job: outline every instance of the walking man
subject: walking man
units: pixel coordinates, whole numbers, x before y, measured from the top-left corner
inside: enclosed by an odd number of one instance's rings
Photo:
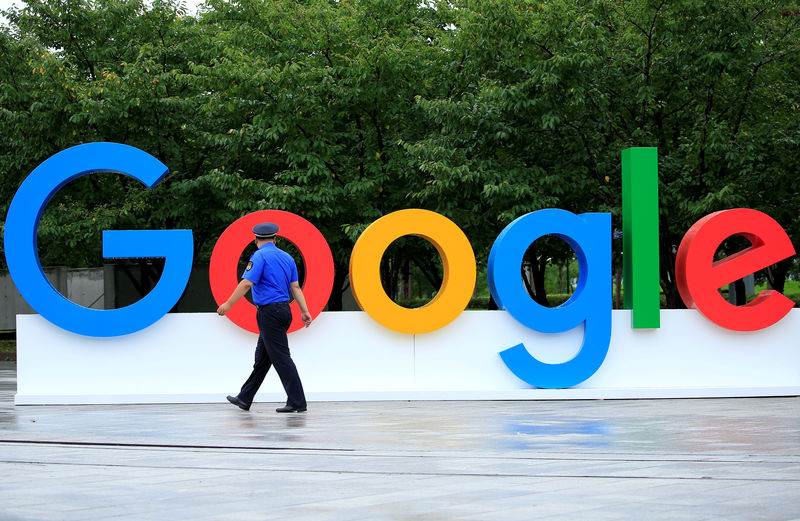
[[[227,396],[228,401],[244,410],[248,410],[271,365],[275,367],[287,395],[286,405],[275,410],[280,413],[303,412],[308,409],[301,381],[289,350],[287,332],[292,320],[289,302],[291,294],[301,308],[301,319],[307,328],[312,321],[302,290],[299,285],[296,264],[290,255],[277,247],[275,243],[279,227],[272,223],[260,223],[253,228],[257,250],[251,257],[240,283],[226,302],[219,306],[217,313],[223,317],[238,300],[251,290],[253,302],[256,306],[259,335],[256,347],[254,369],[237,396]]]

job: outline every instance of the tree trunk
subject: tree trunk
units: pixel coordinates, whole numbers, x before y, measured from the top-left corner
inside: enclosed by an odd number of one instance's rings
[[[559,293],[566,293],[565,287],[564,270],[564,266],[559,264],[558,269],[557,284],[559,289]],[[567,266],[567,273],[568,271],[568,264]]]
[[[393,289],[391,283],[391,262],[382,261],[380,268],[380,276],[383,289],[386,294],[392,299],[393,293]]]
[[[401,289],[400,298],[406,300],[413,299],[412,284],[412,267],[410,259],[403,259],[401,270]]]
[[[403,253],[398,249],[385,261],[381,262],[381,279],[384,291],[393,301],[397,300],[399,287],[398,284],[400,262]]]
[[[664,284],[662,280],[662,288],[665,294],[666,306],[669,309],[685,309],[686,307],[675,284]]]
[[[327,309],[330,311],[342,311],[343,305],[342,299],[343,293],[347,286],[346,283],[347,282],[348,270],[344,267],[338,264],[335,264],[334,271],[334,279],[332,291],[328,302]]]
[[[786,277],[792,261],[792,257],[791,257],[766,268],[766,273],[768,288],[782,293],[784,290]]]
[[[660,284],[665,296],[666,304],[666,308],[671,309],[685,309],[686,307],[680,295],[677,285],[676,272],[675,274],[676,256],[672,252],[673,248],[669,246],[673,243],[662,236],[662,252],[659,257],[661,274],[660,279]]]
[[[544,282],[545,278],[546,258],[544,255],[538,257],[535,243],[528,248],[524,258],[531,259],[527,262],[523,262],[522,267],[522,277],[528,291],[534,301],[544,306],[549,307]]]
[[[439,274],[437,267],[431,259],[424,256],[417,256],[415,259],[417,265],[425,277],[437,292],[441,289],[442,282],[442,278]]]
[[[549,306],[545,286],[545,274],[547,262],[547,258],[543,255],[538,259],[538,261],[535,265],[533,276],[533,283],[535,293],[534,300],[538,303],[544,306]]]
[[[738,306],[745,305],[747,302],[747,296],[745,284],[743,279],[738,279],[732,283],[734,290],[735,296],[735,300],[734,304]]]

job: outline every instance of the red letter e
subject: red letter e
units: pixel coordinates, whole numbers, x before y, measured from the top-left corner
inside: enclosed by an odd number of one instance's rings
[[[678,250],[676,270],[678,287],[681,297],[688,308],[696,308],[711,321],[725,328],[738,331],[753,331],[769,327],[785,316],[793,306],[793,302],[775,290],[763,290],[754,300],[744,306],[736,306],[726,301],[719,292],[719,288],[793,255],[795,251],[789,238],[783,229],[774,219],[759,211],[747,209],[731,209],[710,214],[696,222],[685,235]],[[750,240],[751,246],[742,251],[714,263],[714,257],[717,249],[724,240],[736,233]]]

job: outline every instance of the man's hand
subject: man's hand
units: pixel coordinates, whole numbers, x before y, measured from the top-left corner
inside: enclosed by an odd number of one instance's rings
[[[295,299],[301,311],[301,319],[306,328],[310,325],[312,321],[312,317],[308,310],[304,295],[297,281],[295,281],[290,284],[290,290],[292,295]]]
[[[312,322],[312,317],[310,313],[306,312],[301,312],[301,319],[305,326],[306,327],[308,327]]]
[[[230,310],[232,306],[227,302],[226,302],[219,306],[219,307],[217,311],[218,315],[223,316]]]
[[[247,293],[253,285],[253,282],[246,279],[242,279],[229,298],[226,302],[219,306],[217,311],[218,315],[223,316],[233,307],[233,305]]]

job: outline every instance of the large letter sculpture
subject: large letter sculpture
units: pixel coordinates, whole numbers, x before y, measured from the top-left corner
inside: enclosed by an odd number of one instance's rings
[[[218,305],[224,303],[239,283],[240,276],[237,271],[239,259],[246,246],[254,241],[253,226],[263,222],[271,222],[279,225],[280,229],[278,236],[287,240],[296,246],[300,253],[305,267],[305,280],[302,288],[310,314],[315,318],[319,315],[326,305],[331,294],[335,275],[332,253],[328,244],[321,232],[307,220],[293,213],[277,210],[263,210],[248,214],[238,219],[225,230],[216,243],[210,260],[209,276],[212,293]],[[226,317],[245,330],[258,334],[255,306],[245,299],[240,299],[231,309]],[[288,332],[293,332],[303,327],[298,304],[292,301],[291,307],[293,319]]]
[[[563,388],[577,385],[592,376],[603,363],[609,347],[611,332],[611,215],[604,213],[576,215],[561,209],[546,209],[527,214],[510,223],[497,238],[490,252],[487,272],[491,293],[500,307],[505,309],[518,321],[530,328],[545,333],[560,333],[585,323],[584,342],[578,354],[571,360],[558,364],[544,363],[532,357],[521,343],[499,353],[507,367],[519,378],[533,386],[544,388]],[[564,240],[575,250],[579,265],[579,280],[575,292],[567,302],[556,308],[546,308],[531,299],[522,281],[520,269],[526,249],[537,239],[549,233]]]
[[[771,326],[786,315],[795,306],[791,300],[774,290],[764,290],[751,302],[742,306],[736,306],[726,301],[719,292],[719,288],[793,255],[795,251],[791,241],[784,230],[774,219],[759,211],[748,209],[733,209],[712,213],[697,221],[687,232],[678,249],[676,264],[677,282],[680,295],[688,308],[696,308],[710,320],[720,326],[737,331],[754,331]],[[751,246],[742,251],[715,262],[715,253],[724,240],[736,233],[750,240]]]
[[[660,295],[658,197],[658,157],[656,148],[630,148],[622,151],[623,245],[624,251],[623,258],[624,308],[632,310],[632,327],[637,328],[660,328]]]
[[[438,330],[451,322],[466,308],[474,291],[476,279],[475,257],[468,239],[456,224],[442,215],[422,209],[408,209],[391,213],[379,219],[366,228],[355,244],[350,261],[350,281],[353,294],[360,307],[375,320],[387,328],[406,334],[421,334]],[[394,303],[384,291],[380,276],[380,266],[383,254],[392,242],[406,235],[418,236],[427,240],[435,246],[442,260],[443,272],[442,284],[433,300],[421,308],[409,309]]]
[[[37,231],[44,208],[55,193],[71,180],[84,175],[99,172],[113,172],[128,175],[135,178],[151,188],[161,180],[168,170],[166,166],[147,153],[130,146],[112,143],[90,143],[69,148],[50,157],[37,167],[23,182],[11,203],[5,225],[4,240],[6,259],[10,274],[22,296],[32,308],[53,324],[78,334],[101,337],[119,336],[140,330],[156,322],[176,304],[187,284],[192,265],[193,241],[191,230],[103,231],[103,254],[105,258],[162,257],[166,259],[163,274],[153,290],[138,302],[122,308],[111,310],[100,310],[85,308],[70,301],[55,289],[44,274],[39,260],[37,244]]]

